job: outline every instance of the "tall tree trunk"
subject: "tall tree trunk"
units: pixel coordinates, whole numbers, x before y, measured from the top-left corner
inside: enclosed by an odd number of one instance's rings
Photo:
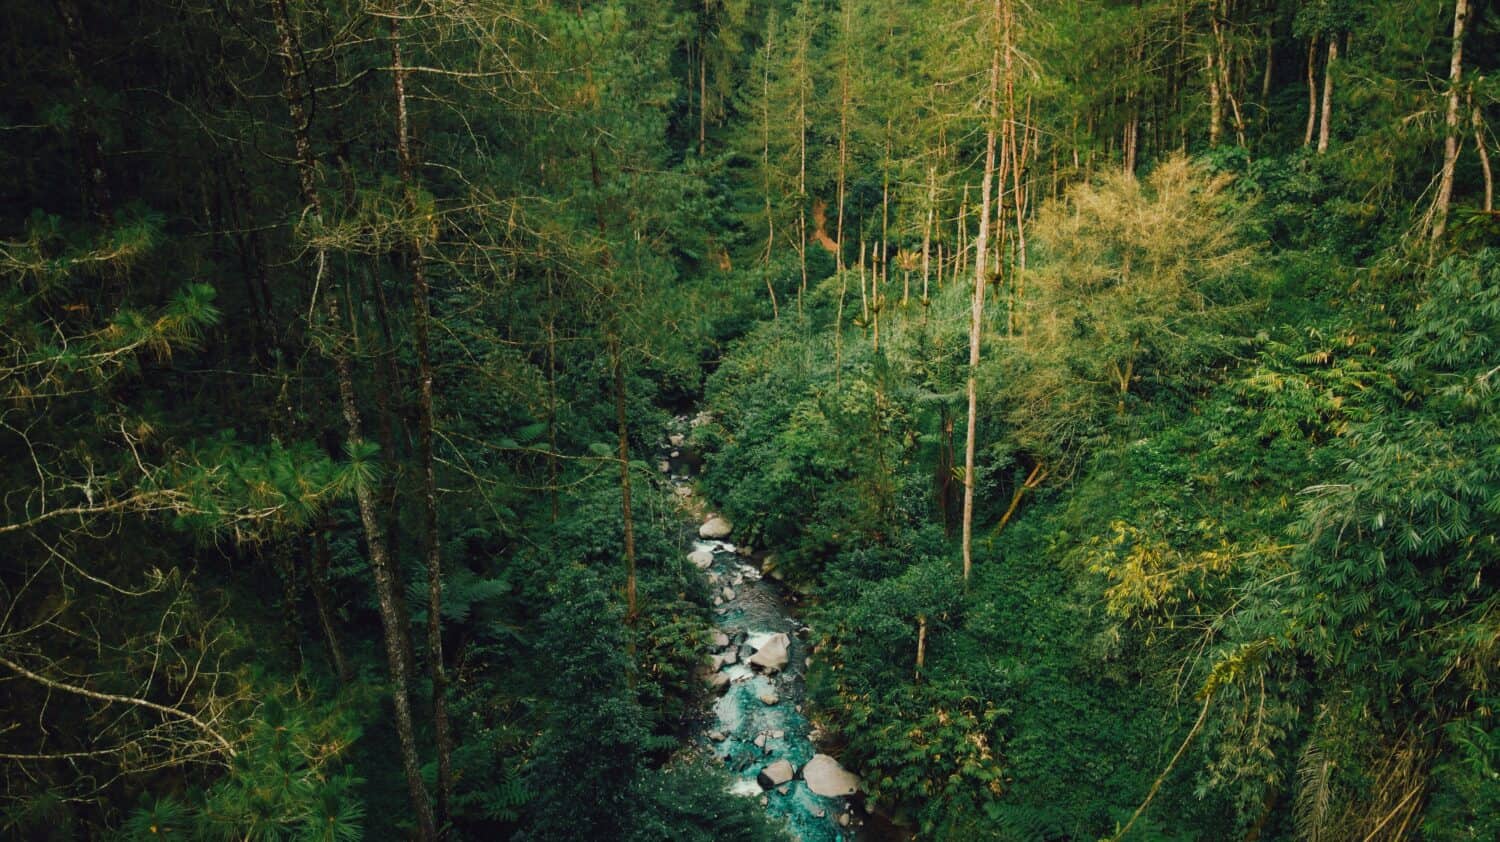
[[[700,158],[705,154],[706,144],[706,109],[707,105],[706,86],[706,40],[700,44],[699,53],[699,117],[698,152]]]
[[[1328,39],[1327,57],[1324,72],[1324,79],[1317,151],[1320,155],[1327,151],[1331,130],[1331,117],[1333,86],[1333,68],[1338,56],[1338,36],[1331,34]]]
[[[1307,80],[1309,106],[1304,141],[1304,146],[1312,145],[1316,129],[1318,112],[1318,102],[1316,80],[1316,50],[1318,39],[1315,34],[1310,40],[1308,48],[1306,82]]]
[[[401,591],[377,510],[375,495],[367,482],[355,483],[355,496],[369,552],[389,668],[400,752],[420,839],[430,842],[438,837],[426,787],[422,780],[411,711],[409,666],[411,644],[402,618]],[[321,217],[321,202],[316,185],[316,161],[309,132],[310,116],[305,99],[307,81],[285,0],[270,0],[284,72],[283,92],[293,129],[297,171],[303,200],[314,219]],[[364,443],[361,421],[355,394],[351,361],[341,341],[329,342],[346,432],[346,441],[351,453],[361,453]],[[330,330],[338,331],[343,321],[335,285],[329,282],[329,289],[322,291],[325,314]],[[318,294],[327,265],[327,252],[320,247],[315,252],[314,295]]]
[[[1462,49],[1468,10],[1468,0],[1456,0],[1450,64],[1450,84],[1445,122],[1444,157],[1435,206],[1432,230],[1432,241],[1435,246],[1440,244],[1446,230],[1455,172],[1459,150],[1459,101],[1462,78]]]
[[[1483,177],[1484,193],[1484,199],[1483,210],[1487,213],[1493,212],[1494,185],[1493,174],[1485,137],[1486,131],[1480,108],[1472,103],[1472,94],[1469,103],[1471,110],[1471,121],[1476,144],[1476,152],[1479,158]]]
[[[989,121],[986,133],[986,157],[981,189],[981,209],[975,256],[975,270],[971,309],[967,390],[967,418],[962,525],[963,580],[968,582],[972,567],[972,526],[974,503],[974,474],[977,421],[977,374],[980,358],[980,344],[985,286],[987,280],[985,270],[990,224],[990,211],[995,179],[999,88],[1003,47],[998,36],[1002,23],[1003,7],[1008,5],[1008,0],[996,0],[995,7],[996,42],[989,81]]]
[[[444,661],[441,618],[442,590],[441,540],[439,528],[434,451],[433,373],[430,349],[430,294],[422,242],[414,238],[404,246],[412,280],[413,328],[418,369],[418,449],[422,490],[423,534],[428,591],[427,642],[429,653],[434,731],[437,748],[437,817],[440,824],[449,822],[453,791],[451,759],[453,744],[446,700],[448,682]],[[399,175],[405,192],[407,213],[415,215],[418,209],[416,163],[411,147],[411,133],[407,102],[399,16],[388,17],[392,63],[393,90],[396,108],[396,141]]]
[[[771,278],[770,267],[774,246],[775,228],[771,192],[771,171],[769,159],[770,111],[769,84],[769,73],[773,54],[774,28],[775,22],[772,18],[767,25],[767,36],[765,48],[765,64],[763,70],[763,96],[762,100],[763,120],[763,162],[764,204],[767,227],[767,237],[763,264],[765,275],[765,282],[773,311],[773,320],[779,319],[779,309],[775,291]]]
[[[1220,75],[1216,66],[1216,49],[1212,44],[1205,50],[1205,69],[1209,91],[1209,146],[1216,146],[1220,144],[1222,129],[1222,95],[1220,85]]]
[[[855,262],[855,268],[859,273],[859,320],[864,321],[864,330],[870,329],[870,294],[865,286],[864,277],[864,233],[859,238],[859,258]],[[873,249],[870,254],[874,254]]]
[[[845,4],[843,18],[843,52],[840,79],[840,121],[838,177],[838,203],[836,229],[836,270],[840,277],[840,294],[838,308],[838,318],[835,324],[835,369],[836,389],[841,388],[842,354],[842,315],[846,281],[844,275],[843,246],[845,196],[847,169],[847,148],[848,114],[851,105],[849,53],[849,44],[852,29],[850,4]],[[863,293],[863,282],[861,277],[861,289]]]
[[[806,176],[807,153],[806,92],[803,80],[799,75],[798,81],[799,107],[798,116],[799,146],[798,202],[799,210],[799,262],[801,278],[798,294],[798,310],[801,314],[803,297],[806,293],[808,278],[806,251],[809,237],[807,229],[807,201]],[[801,60],[799,64],[799,73],[805,68],[805,43],[801,47]]]
[[[920,680],[925,664],[925,658],[928,628],[928,623],[925,615],[918,615],[918,636],[915,667],[915,677]]]
[[[1265,53],[1265,58],[1259,102],[1261,114],[1262,133],[1269,122],[1269,100],[1273,78],[1275,37],[1274,36],[1273,24],[1267,24],[1266,30]]]
[[[1237,142],[1242,148],[1245,144],[1245,126],[1238,100],[1234,92],[1234,74],[1231,69],[1230,52],[1225,41],[1219,15],[1219,4],[1215,2],[1210,5],[1210,20],[1214,43],[1211,49],[1217,51],[1217,66],[1219,74],[1219,84],[1224,100],[1228,103],[1231,117],[1235,128]]]
[[[929,300],[929,282],[931,271],[931,256],[932,236],[936,205],[936,165],[929,167],[928,204],[923,233],[922,252],[922,302],[925,308]]]

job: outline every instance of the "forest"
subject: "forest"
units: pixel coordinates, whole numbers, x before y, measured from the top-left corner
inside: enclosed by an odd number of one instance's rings
[[[1500,148],[1500,8],[1483,0],[10,0],[0,23],[0,837],[29,840],[1066,840],[1080,842],[1497,840],[1500,827],[1500,247],[1492,157]],[[799,753],[779,775],[767,739],[705,731],[742,684],[790,718]],[[734,626],[748,593],[786,614],[781,646]],[[820,763],[857,780],[836,802],[804,800]]]

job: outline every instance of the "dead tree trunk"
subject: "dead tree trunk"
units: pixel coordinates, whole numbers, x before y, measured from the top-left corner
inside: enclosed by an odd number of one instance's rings
[[[1468,0],[1456,0],[1450,66],[1450,87],[1448,95],[1445,122],[1444,157],[1435,206],[1432,230],[1432,241],[1435,246],[1440,244],[1446,230],[1455,172],[1459,150],[1459,100],[1462,77],[1462,49],[1468,10]]]
[[[967,423],[965,449],[964,492],[962,526],[963,580],[968,582],[972,567],[972,526],[974,502],[974,474],[977,421],[977,372],[980,359],[980,345],[986,274],[986,261],[990,224],[990,211],[995,179],[999,88],[1002,46],[998,37],[1005,0],[995,0],[996,41],[989,80],[989,122],[986,134],[986,156],[981,188],[981,206],[975,254],[975,271],[971,308],[967,389]]]

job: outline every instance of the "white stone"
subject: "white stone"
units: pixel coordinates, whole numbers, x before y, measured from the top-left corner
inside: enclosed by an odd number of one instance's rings
[[[768,706],[773,706],[780,702],[779,696],[772,690],[767,689],[760,692],[757,697],[759,701]]]
[[[729,537],[733,530],[732,524],[726,519],[715,514],[700,526],[699,534],[702,539],[719,540]]]
[[[706,570],[713,565],[714,558],[713,553],[709,550],[695,550],[687,556],[688,560],[700,569]]]
[[[762,645],[755,652],[747,661],[753,667],[769,673],[776,673],[785,667],[789,658],[788,650],[790,642],[789,637],[784,633],[778,633],[773,635]]]
[[[846,770],[831,756],[824,754],[815,754],[803,769],[803,776],[812,792],[827,797],[842,797],[852,795],[858,791],[860,784],[858,776]]]
[[[764,789],[769,789],[784,785],[795,776],[795,769],[788,760],[782,759],[769,764],[758,774],[757,779]]]

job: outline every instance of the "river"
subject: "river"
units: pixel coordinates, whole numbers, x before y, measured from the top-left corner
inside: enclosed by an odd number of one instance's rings
[[[717,696],[693,732],[694,747],[717,757],[736,779],[730,791],[739,796],[758,799],[771,816],[785,820],[793,838],[805,842],[863,842],[866,818],[857,798],[820,794],[813,787],[832,792],[851,790],[854,777],[837,766],[833,758],[818,753],[817,733],[805,710],[805,673],[809,660],[810,631],[793,610],[788,589],[761,573],[762,552],[750,553],[734,545],[732,532],[721,538],[702,537],[697,518],[686,551],[703,572],[715,597],[714,616],[717,634],[702,675]],[[659,465],[669,477],[686,511],[704,519],[703,507],[693,498],[693,480],[701,463],[684,442],[691,424],[687,415],[675,419],[659,457]],[[786,643],[786,664],[777,670],[750,664],[759,651],[761,662],[779,663],[778,643]]]

